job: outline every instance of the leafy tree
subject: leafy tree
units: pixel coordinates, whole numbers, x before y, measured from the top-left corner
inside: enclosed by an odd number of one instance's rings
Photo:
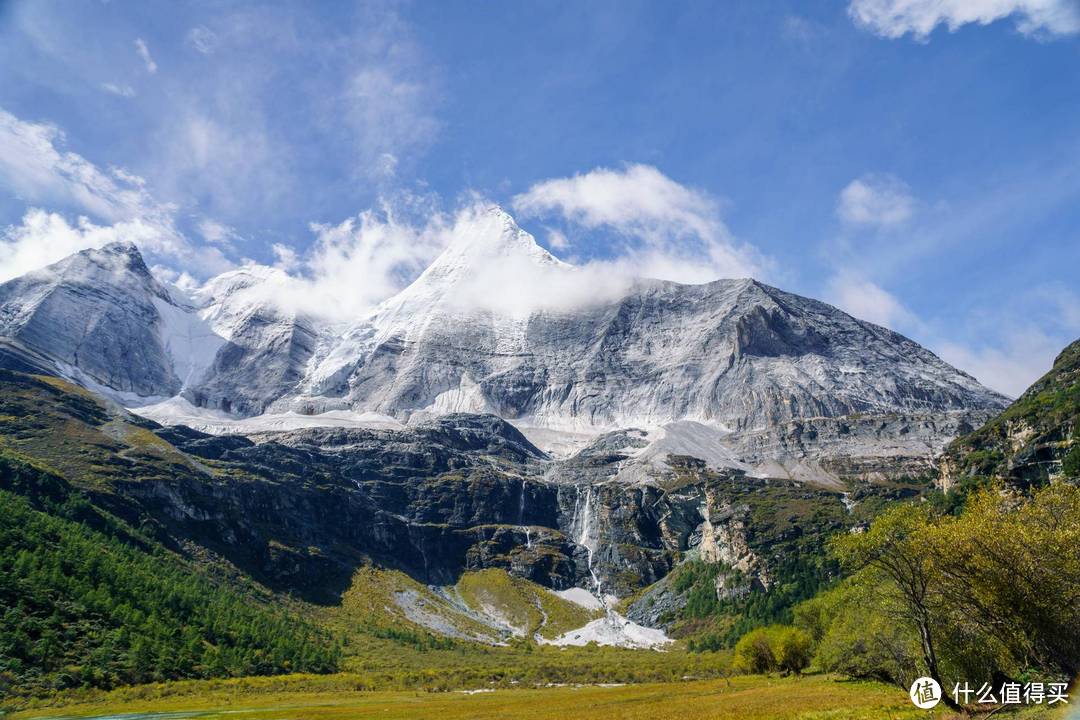
[[[862,573],[867,582],[876,583],[885,597],[894,592],[902,602],[891,604],[891,609],[915,628],[920,642],[922,658],[928,676],[944,686],[935,635],[935,617],[941,605],[940,580],[931,549],[925,539],[932,522],[929,508],[906,504],[889,509],[877,518],[867,531],[840,536],[832,542],[831,547],[845,568]],[[947,695],[943,700],[955,710],[960,707]]]
[[[951,617],[957,636],[990,636],[1015,665],[1048,667],[1070,676],[1080,673],[1080,551],[1080,489],[1061,482],[1036,491],[1030,499],[998,488],[977,493],[968,500],[966,511],[959,517],[941,519],[926,539],[939,567],[940,595],[952,612]],[[997,671],[1009,671],[1006,662],[998,662]]]
[[[891,681],[905,687],[919,674],[929,674],[948,688],[951,682],[980,677],[995,684],[1004,680],[1036,676],[1071,677],[1080,672],[1080,544],[1080,489],[1063,482],[1034,490],[1030,496],[999,487],[971,490],[959,514],[935,513],[930,504],[898,506],[881,516],[866,533],[847,535],[832,542],[832,549],[852,573],[838,586],[796,607],[794,621],[816,641],[816,663],[823,669]]]
[[[899,600],[895,594],[864,578],[851,579],[796,608],[796,622],[817,633],[815,661],[821,669],[854,677],[889,682],[905,688],[916,678],[920,649],[917,635],[908,624],[896,620],[899,613],[895,605]]]
[[[759,674],[769,673],[775,671],[778,665],[769,630],[765,628],[757,628],[744,635],[737,643],[735,649],[734,661],[737,668],[745,672]]]
[[[785,627],[775,634],[775,652],[779,669],[788,673],[799,674],[809,666],[812,658],[812,649],[813,641],[809,634],[797,628],[791,627]]]

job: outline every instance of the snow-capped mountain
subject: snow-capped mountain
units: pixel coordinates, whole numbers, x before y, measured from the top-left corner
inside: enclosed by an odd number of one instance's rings
[[[115,245],[79,253],[55,265],[0,286],[0,335],[7,337],[8,357],[47,359],[53,371],[120,394],[129,406],[148,405],[179,395],[165,406],[184,405],[186,418],[273,417],[369,417],[406,422],[412,417],[451,412],[491,412],[525,427],[590,434],[633,426],[657,429],[673,452],[723,438],[724,454],[759,466],[773,459],[841,454],[855,446],[860,454],[931,454],[958,432],[1004,406],[1007,400],[902,335],[852,317],[825,303],[787,293],[751,279],[721,280],[696,286],[646,279],[611,285],[550,255],[500,209],[491,209],[461,226],[443,254],[411,285],[344,329],[290,311],[275,301],[274,287],[288,279],[278,270],[250,266],[219,276],[186,298],[153,279],[133,245]]]
[[[274,301],[271,291],[287,282],[286,274],[278,269],[249,265],[213,278],[191,295],[200,317],[225,341],[209,364],[206,373],[183,394],[195,407],[207,407],[242,416],[260,415],[271,401],[292,391],[304,378],[315,349],[319,326],[315,320],[290,311]]]
[[[52,369],[75,380],[133,396],[170,396],[180,392],[192,377],[203,374],[208,358],[212,358],[222,340],[202,324],[192,309],[177,302],[166,288],[152,276],[135,245],[116,242],[101,249],[85,250],[50,266],[0,285],[0,336],[5,337],[8,352],[25,357],[30,364],[51,363]]]

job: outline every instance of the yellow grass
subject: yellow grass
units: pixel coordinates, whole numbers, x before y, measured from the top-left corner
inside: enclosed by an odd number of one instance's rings
[[[859,720],[948,717],[944,711],[917,711],[900,689],[877,683],[842,681],[825,675],[800,678],[737,677],[733,679],[604,687],[594,686],[496,690],[478,693],[360,692],[343,689],[310,691],[300,681],[292,691],[282,691],[280,679],[266,679],[261,683],[247,680],[175,684],[181,694],[171,695],[169,684],[119,690],[91,703],[39,709],[15,714],[10,718],[25,718],[116,715],[121,713],[194,711],[207,720],[237,716],[252,720],[272,719],[339,720],[361,718],[454,720],[458,719],[589,720],[609,719],[632,720],[763,720],[777,718],[812,720],[848,718]]]

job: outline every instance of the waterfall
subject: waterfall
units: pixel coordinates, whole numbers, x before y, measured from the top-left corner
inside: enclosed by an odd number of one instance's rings
[[[579,529],[577,544],[586,549],[588,569],[594,586],[594,593],[603,606],[606,612],[610,613],[606,600],[602,592],[602,583],[594,568],[594,544],[590,539],[592,507],[591,508],[592,488],[590,485],[586,492],[584,505],[580,517],[576,523]],[[576,516],[580,498],[580,488],[577,489],[578,497],[575,503],[575,514]]]
[[[524,523],[524,519],[526,498],[526,480],[522,478],[519,502],[518,524],[524,532],[526,537],[526,548],[532,548],[530,528]]]

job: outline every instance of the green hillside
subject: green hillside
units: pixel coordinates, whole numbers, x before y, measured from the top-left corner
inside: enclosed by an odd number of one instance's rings
[[[1057,357],[1051,370],[1036,382],[1002,413],[975,431],[954,441],[947,450],[942,460],[942,484],[946,487],[975,484],[994,479],[1025,487],[1044,485],[1053,477],[1080,478],[1080,339],[1067,347]]]
[[[270,605],[271,598],[245,591],[240,583],[214,579],[126,524],[89,503],[59,477],[7,455],[0,455],[0,600],[0,688],[25,694],[85,685],[101,687],[192,677],[223,677],[300,671],[325,672],[337,668],[340,652],[325,633],[294,613]]]

